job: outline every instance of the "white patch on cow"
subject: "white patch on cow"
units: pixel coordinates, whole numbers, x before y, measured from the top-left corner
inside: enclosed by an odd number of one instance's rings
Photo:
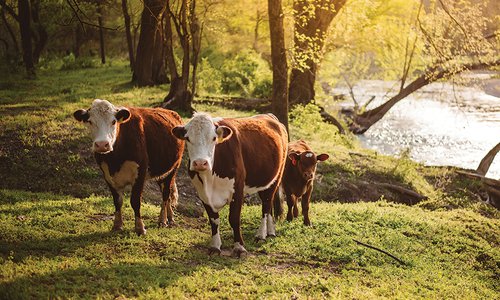
[[[234,245],[233,249],[233,253],[246,253],[247,251],[239,242],[235,242]]]
[[[187,148],[189,157],[191,162],[198,160],[206,160],[208,163],[208,170],[212,170],[214,163],[215,146],[217,142],[216,128],[211,118],[208,114],[200,113],[195,113],[194,117],[185,125],[186,133],[185,137],[187,138],[186,148]],[[190,170],[194,170],[192,165],[190,165]]]
[[[225,205],[231,201],[233,196],[234,190],[234,185],[235,179],[225,178],[218,177],[216,173],[209,172],[200,172],[196,174],[192,180],[194,186],[201,200],[206,204],[211,207],[214,212],[219,212]],[[201,177],[202,183],[200,180]]]
[[[87,123],[90,128],[91,133],[93,141],[93,151],[95,146],[94,142],[108,142],[111,146],[111,151],[117,137],[116,123],[116,119],[115,115],[120,109],[116,107],[108,101],[99,99],[95,99],[92,104],[91,108],[89,110],[89,118]]]
[[[132,161],[125,161],[122,165],[119,171],[111,176],[109,170],[108,164],[105,162],[101,162],[101,168],[103,172],[106,181],[116,190],[121,191],[128,185],[134,184],[136,179],[137,179],[139,166],[136,162]]]
[[[214,218],[210,218],[210,221],[215,224],[219,226],[220,224],[220,219],[219,218],[215,219]]]
[[[276,230],[272,215],[271,214],[267,214],[267,235],[270,236],[276,236]]]
[[[259,187],[252,187],[245,185],[244,188],[244,194],[246,194],[250,195],[267,189],[276,181],[279,174],[277,173],[275,177],[265,186]]]
[[[224,119],[221,117],[213,117],[212,120],[214,123],[222,121]]]
[[[266,239],[268,230],[267,229],[267,218],[268,214],[264,214],[264,216],[261,220],[261,224],[257,232],[255,237],[258,239],[262,239],[262,240]]]
[[[309,152],[308,151],[305,155],[305,157],[309,158],[313,156],[313,153]]]

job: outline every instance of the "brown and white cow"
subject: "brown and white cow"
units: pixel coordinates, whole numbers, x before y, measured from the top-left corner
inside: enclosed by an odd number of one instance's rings
[[[309,208],[311,193],[313,189],[313,185],[316,169],[317,162],[325,160],[329,158],[329,154],[324,154],[316,155],[307,144],[304,140],[300,140],[298,141],[290,142],[288,146],[288,156],[285,167],[282,183],[282,188],[285,195],[288,207],[287,220],[292,221],[294,217],[298,218],[298,211],[297,202],[301,199],[302,212],[304,219],[303,221],[305,226],[310,226],[311,224],[309,217]]]
[[[184,146],[184,142],[174,137],[171,131],[174,127],[182,124],[182,120],[176,112],[159,108],[147,108],[117,107],[105,100],[96,99],[88,110],[81,109],[74,112],[75,119],[85,123],[90,130],[93,141],[92,147],[97,164],[100,166],[106,182],[112,194],[115,206],[114,223],[112,230],[121,230],[123,226],[122,216],[123,192],[126,186],[132,186],[130,202],[135,214],[135,232],[139,235],[147,233],[140,214],[141,198],[146,178],[155,178],[161,187],[163,200],[159,220],[159,226],[165,226],[173,222],[173,214],[172,207],[176,204],[178,195],[175,180],[175,176],[180,165]]]
[[[219,230],[219,212],[226,204],[230,204],[229,220],[234,236],[234,242],[233,255],[239,256],[246,251],[243,240],[240,227],[242,206],[244,195],[258,192],[262,202],[262,220],[255,238],[262,239],[275,235],[275,227],[271,213],[273,199],[282,176],[286,157],[288,136],[285,128],[274,115],[259,115],[248,118],[240,118],[214,119],[207,114],[198,113],[184,126],[176,126],[172,132],[180,139],[186,140],[186,145],[189,157],[189,174],[207,212],[211,224],[212,236],[210,253],[220,253],[221,241]]]

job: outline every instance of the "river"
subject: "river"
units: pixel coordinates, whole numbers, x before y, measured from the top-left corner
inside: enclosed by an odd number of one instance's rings
[[[500,80],[491,78],[491,73],[473,74],[475,79],[483,82],[485,88],[457,86],[449,82],[433,83],[421,89],[397,104],[378,122],[359,138],[363,146],[377,151],[384,154],[398,156],[404,149],[409,149],[411,158],[427,165],[448,166],[455,166],[470,169],[476,169],[482,159],[490,149],[500,142]],[[375,99],[368,107],[373,108],[387,99],[386,92],[396,83],[392,82],[373,80],[364,80],[356,84],[353,89],[355,97],[360,103],[376,95]],[[496,179],[500,179],[500,153],[494,161],[486,176]],[[349,90],[344,86],[337,86],[334,90],[336,94],[342,94],[349,95]],[[352,106],[352,102],[342,102],[341,106]],[[494,95],[486,94],[485,90]]]

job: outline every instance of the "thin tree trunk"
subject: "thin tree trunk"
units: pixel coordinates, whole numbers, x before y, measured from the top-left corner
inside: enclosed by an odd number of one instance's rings
[[[310,13],[307,9],[311,2],[307,0],[295,0],[293,5],[295,18],[294,27],[294,39],[295,61],[304,61],[304,64],[293,68],[291,72],[289,91],[289,100],[291,105],[310,103],[315,97],[315,92],[314,87],[318,65],[317,61],[322,57],[322,53],[327,30],[331,22],[340,10],[345,4],[347,0],[320,0],[313,2],[315,6],[314,13]]]
[[[498,152],[500,151],[500,143],[499,143],[494,147],[493,147],[481,161],[476,171],[479,174],[485,176],[489,169]]]
[[[41,22],[39,17],[40,5],[40,0],[31,0],[31,10],[32,16],[33,26],[36,30],[36,35],[34,35],[35,45],[33,52],[33,59],[36,65],[39,61],[40,55],[45,48],[47,44],[48,40],[48,34],[45,28]]]
[[[268,9],[271,44],[271,53],[273,73],[272,109],[273,112],[277,117],[285,126],[288,132],[288,68],[286,56],[286,52],[284,34],[283,17],[282,4],[281,0],[268,0]]]
[[[0,11],[0,14],[3,22],[12,41],[16,54],[20,52],[19,49],[18,41],[17,40],[13,30],[9,24],[5,14],[3,7]]]
[[[194,0],[191,3],[190,13],[191,17],[190,24],[190,31],[192,42],[192,63],[191,90],[193,97],[196,93],[196,79],[199,55],[201,48],[201,36],[202,30],[201,25],[195,12],[196,5],[196,1]]]
[[[23,59],[26,69],[28,77],[33,78],[35,75],[35,69],[34,65],[33,56],[31,36],[31,22],[30,5],[29,0],[18,0],[18,10],[20,30],[21,36],[21,40],[23,52]]]
[[[106,64],[105,51],[104,32],[103,23],[102,9],[102,5],[101,1],[98,1],[97,6],[98,21],[99,29],[100,48],[100,52],[101,60],[102,64]]]
[[[128,0],[123,0],[121,1],[124,20],[125,26],[125,30],[127,42],[130,67],[133,72],[134,68],[135,62],[134,55],[134,46],[131,32],[130,15],[128,9],[128,3],[127,5]]]

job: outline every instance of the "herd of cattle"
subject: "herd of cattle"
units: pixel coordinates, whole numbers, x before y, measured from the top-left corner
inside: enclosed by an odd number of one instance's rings
[[[139,236],[146,233],[140,210],[142,192],[146,179],[154,179],[160,184],[163,199],[158,223],[160,227],[173,223],[173,207],[177,204],[178,195],[175,179],[182,160],[183,151],[186,145],[189,159],[188,173],[208,215],[212,231],[210,253],[220,253],[222,244],[219,232],[219,211],[228,203],[230,207],[229,220],[234,236],[233,255],[238,256],[246,252],[240,227],[242,206],[245,195],[258,193],[262,201],[262,219],[255,238],[262,239],[276,234],[273,216],[281,212],[279,200],[274,201],[275,195],[280,188],[285,195],[288,206],[287,220],[290,221],[298,216],[298,202],[300,198],[305,225],[310,225],[308,211],[317,162],[329,159],[327,154],[316,155],[303,140],[288,143],[288,136],[285,128],[273,114],[259,115],[247,118],[214,118],[204,113],[196,113],[188,123],[184,124],[176,112],[159,108],[117,107],[105,100],[95,99],[88,110],[81,109],[74,112],[75,119],[86,124],[91,131],[92,147],[96,161],[112,194],[115,207],[113,230],[121,230],[123,226],[122,212],[123,192],[127,186],[132,186],[130,202],[135,214],[135,231]]]

